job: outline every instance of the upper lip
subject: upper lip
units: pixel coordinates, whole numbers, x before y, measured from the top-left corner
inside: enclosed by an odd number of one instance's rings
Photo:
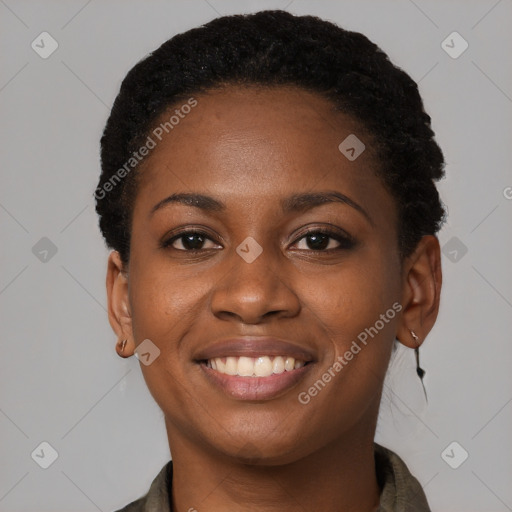
[[[243,356],[250,357],[258,357],[263,355],[274,356],[287,356],[307,362],[314,360],[314,356],[311,351],[293,342],[277,338],[260,336],[258,337],[244,337],[223,339],[215,342],[205,348],[198,351],[194,359],[198,362],[215,358],[232,356],[237,357]]]

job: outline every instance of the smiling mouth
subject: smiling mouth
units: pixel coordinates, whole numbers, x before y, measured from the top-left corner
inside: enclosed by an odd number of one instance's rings
[[[232,398],[239,400],[262,401],[274,399],[287,393],[308,375],[314,365],[312,361],[306,361],[287,356],[260,356],[256,357],[238,356],[229,356],[197,361],[209,383]]]
[[[274,399],[286,395],[312,372],[315,366],[316,358],[314,352],[301,344],[278,338],[258,336],[247,336],[216,341],[195,352],[193,360],[199,368],[201,374],[206,380],[206,392],[218,393],[220,391],[231,399],[253,401],[262,401]]]
[[[269,377],[273,375],[277,375],[304,367],[308,362],[288,356],[273,356],[264,355],[257,357],[235,356],[222,357],[218,357],[202,361],[203,364],[219,373],[232,376],[251,377]]]

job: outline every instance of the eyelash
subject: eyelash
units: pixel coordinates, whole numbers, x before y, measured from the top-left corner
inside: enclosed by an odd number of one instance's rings
[[[347,234],[343,234],[337,231],[326,228],[318,229],[312,229],[301,234],[299,238],[293,243],[295,244],[312,234],[318,234],[325,235],[332,239],[336,240],[340,244],[339,247],[328,249],[321,249],[317,250],[313,249],[301,249],[309,252],[318,253],[329,253],[337,251],[351,249],[356,243],[354,239]],[[161,248],[166,250],[170,248],[181,252],[196,253],[209,249],[177,249],[172,247],[173,242],[189,234],[198,235],[211,241],[213,241],[208,233],[200,230],[191,229],[181,231],[170,238],[161,242]]]

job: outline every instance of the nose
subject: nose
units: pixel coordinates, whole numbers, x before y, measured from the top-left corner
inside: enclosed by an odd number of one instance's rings
[[[226,263],[229,270],[225,271],[224,277],[217,282],[211,298],[211,308],[214,315],[223,320],[234,320],[247,324],[256,324],[268,321],[272,318],[287,318],[296,316],[300,310],[300,301],[293,289],[293,284],[290,273],[286,271],[282,255],[273,253],[269,250],[265,250],[252,262],[245,261],[234,249],[229,259]]]

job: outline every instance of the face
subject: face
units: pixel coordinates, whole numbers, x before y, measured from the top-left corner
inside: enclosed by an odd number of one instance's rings
[[[292,88],[232,88],[195,96],[197,104],[159,140],[140,168],[141,178],[134,207],[127,291],[127,313],[135,346],[148,338],[161,352],[150,365],[140,365],[150,391],[165,414],[170,440],[187,437],[197,446],[226,455],[278,464],[293,461],[372,426],[376,419],[381,389],[396,332],[403,287],[397,239],[397,214],[394,201],[375,173],[378,163],[372,150],[372,140],[352,118],[333,110],[331,103],[315,94]],[[367,147],[355,160],[350,160],[337,148],[348,135],[355,134]],[[175,194],[201,195],[191,199],[166,199]],[[161,118],[166,121],[177,106]]]

